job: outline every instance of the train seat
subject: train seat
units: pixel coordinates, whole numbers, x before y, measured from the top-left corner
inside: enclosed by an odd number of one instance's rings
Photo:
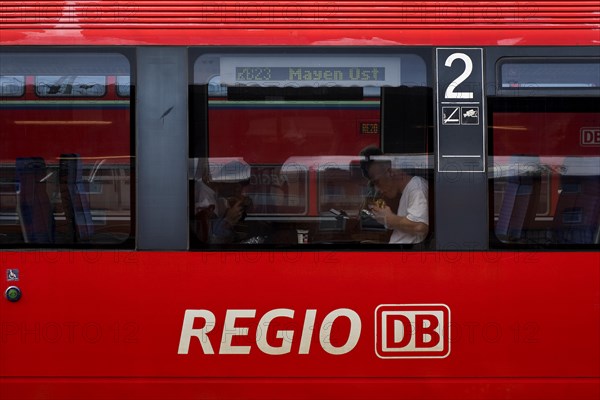
[[[564,162],[563,169],[564,173],[561,177],[560,186],[560,192],[555,212],[552,229],[554,241],[560,244],[598,244],[598,232],[600,224],[600,176],[598,159],[589,159],[578,157],[567,157]]]
[[[541,183],[541,174],[539,168],[539,160],[535,166],[535,158],[524,167],[519,166],[519,158],[515,157],[511,160],[511,164],[517,166],[517,172],[509,176],[505,190],[498,220],[495,227],[495,233],[499,240],[506,242],[518,242],[527,241],[527,238],[533,234],[533,226],[540,195]],[[528,160],[532,160],[532,157],[527,157]]]
[[[79,154],[61,154],[59,162],[59,173],[61,198],[67,222],[68,232],[65,239],[69,242],[84,242],[89,241],[92,237],[94,232],[94,228],[91,214],[88,195],[85,189],[82,177],[82,163]]]
[[[17,211],[19,218],[24,241],[27,243],[43,244],[48,243],[54,243],[56,230],[53,209],[46,188],[46,180],[48,176],[46,164],[43,158],[39,157],[20,157],[16,159],[16,176],[18,184],[17,199]]]

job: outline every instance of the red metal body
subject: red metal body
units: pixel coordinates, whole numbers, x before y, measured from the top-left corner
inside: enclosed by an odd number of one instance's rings
[[[256,108],[251,105],[233,109],[210,108],[209,119],[216,122],[210,126],[209,139],[211,146],[211,156],[219,157],[229,153],[242,154],[248,143],[260,138],[262,142],[260,148],[253,154],[247,154],[246,161],[250,163],[265,163],[282,164],[292,156],[298,157],[320,155],[358,154],[361,149],[369,145],[376,145],[379,141],[379,134],[361,134],[361,123],[379,121],[379,103],[362,108],[345,106],[336,102],[336,104],[306,108],[296,107],[287,110],[283,107]],[[263,128],[258,122],[268,119],[274,120],[274,131],[265,133]],[[231,141],[225,133],[238,132],[235,141]],[[329,140],[322,140],[323,132],[328,134]],[[294,130],[303,129],[295,134]]]
[[[278,398],[397,398],[400,391],[406,398],[550,398],[597,398],[600,354],[598,316],[599,254],[503,252],[493,253],[391,253],[289,252],[280,253],[3,252],[2,265],[20,265],[24,298],[17,304],[2,303],[2,376],[3,397],[75,398],[77,393],[86,393],[86,398],[126,397],[131,398],[203,398],[207,397]],[[451,353],[444,359],[382,359],[375,355],[375,309],[382,304],[416,304],[444,302],[451,310]],[[323,350],[318,334],[325,316],[336,309],[352,309],[360,316],[361,329],[357,345],[346,354],[332,355]],[[207,335],[215,354],[205,354],[199,340],[193,337],[187,354],[177,354],[185,310],[208,310],[215,314],[215,329]],[[249,354],[220,354],[226,310],[255,310],[255,318],[237,318],[236,326],[249,328],[247,335],[236,336],[232,346],[249,346]],[[284,339],[292,341],[289,353],[275,356],[263,353],[255,343],[257,329],[275,346],[282,345],[274,331],[289,330]],[[317,310],[309,353],[299,354],[300,336],[307,310]],[[349,337],[349,321],[343,318],[331,325],[331,342],[340,346]],[[294,317],[275,319],[266,327],[258,322],[267,311],[282,308],[294,310]],[[577,266],[578,274],[566,273]]]
[[[237,398],[254,399],[532,399],[596,399],[600,397],[600,253],[596,251],[477,251],[448,252],[334,251],[246,251],[167,252],[48,249],[0,250],[0,272],[17,267],[23,296],[19,302],[0,301],[0,399],[171,399]],[[596,46],[600,44],[600,16],[597,1],[435,1],[242,2],[99,1],[0,1],[0,45],[20,47],[69,46],[362,46]],[[377,353],[383,327],[378,307],[384,305],[443,305],[448,308],[449,342],[441,358],[386,358]],[[99,130],[97,154],[130,155],[129,144],[104,138]],[[115,122],[114,135],[130,126],[128,111],[111,110],[100,119]],[[291,155],[280,152],[279,144],[265,146],[256,161],[284,162]],[[207,333],[183,339],[186,310],[200,311],[205,318],[195,318],[190,329]],[[537,123],[528,116],[498,113],[494,122],[501,126],[503,117],[529,126]],[[339,131],[357,130],[355,121],[372,119],[372,111],[364,110]],[[3,154],[29,149],[26,133]],[[246,118],[224,121],[211,132],[234,128]],[[47,118],[54,120],[74,118],[73,111],[62,110]],[[37,152],[49,158],[63,149],[42,147]],[[61,133],[77,142],[77,130],[70,126]],[[214,150],[231,145],[214,136]],[[305,155],[328,153],[326,148],[311,148]],[[360,148],[374,140],[366,135],[364,143],[351,142]],[[279,314],[271,320],[262,318],[275,309]],[[585,148],[586,155],[597,155],[597,148]],[[17,111],[25,121],[31,109]],[[213,121],[219,121],[218,110],[211,110]],[[498,154],[509,155],[510,151],[499,147]],[[268,355],[263,348],[283,352]],[[340,150],[355,154],[354,147]]]
[[[122,137],[128,137],[129,127],[129,108],[127,103],[119,109],[102,108],[109,102],[100,103],[95,105],[95,110],[84,104],[81,109],[74,101],[61,102],[57,101],[51,105],[45,104],[39,105],[40,101],[29,100],[29,104],[22,102],[19,106],[19,110],[9,109],[0,110],[0,116],[4,113],[10,113],[10,117],[1,118],[0,129],[13,129],[13,140],[4,144],[3,156],[13,160],[16,155],[31,154],[39,155],[56,164],[57,155],[65,151],[64,143],[70,143],[73,149],[81,150],[86,149],[81,156],[92,160],[96,157],[110,155],[113,160],[118,156],[127,160],[130,153],[130,141],[124,141]],[[21,128],[18,132],[14,131],[15,124]],[[56,134],[60,134],[60,140],[56,139]],[[85,129],[85,135],[82,135],[82,129]],[[107,131],[106,126],[112,127]]]
[[[357,46],[432,45],[441,46],[548,45],[597,45],[599,40],[597,4],[594,0],[572,1],[558,1],[536,0],[525,2],[441,0],[437,1],[386,1],[378,4],[368,1],[282,1],[272,2],[253,0],[241,3],[233,1],[184,1],[174,4],[170,1],[133,1],[125,3],[117,1],[88,2],[44,1],[1,1],[2,41],[4,45],[218,45],[260,46],[276,45],[295,46],[318,45]]]

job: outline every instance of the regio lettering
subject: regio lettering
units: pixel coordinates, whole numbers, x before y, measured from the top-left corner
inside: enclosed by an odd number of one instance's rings
[[[262,353],[270,355],[282,355],[291,353],[294,342],[299,334],[300,340],[298,348],[298,354],[309,354],[312,348],[313,336],[316,326],[317,310],[309,309],[304,313],[301,331],[297,332],[293,329],[277,329],[274,336],[272,330],[278,325],[291,326],[284,323],[278,324],[274,320],[282,321],[289,323],[293,322],[296,314],[292,309],[281,308],[266,312],[259,320],[255,334],[255,345]],[[341,355],[346,354],[353,350],[359,341],[362,325],[359,315],[351,309],[342,308],[334,310],[327,314],[318,328],[318,341],[321,349],[332,355]],[[209,355],[216,354],[213,345],[217,343],[215,336],[210,334],[217,325],[215,314],[208,310],[201,309],[197,310],[189,309],[185,311],[178,349],[178,354],[189,354],[191,344],[194,337],[199,342],[203,353]],[[244,325],[243,319],[256,319],[256,309],[233,309],[227,310],[223,324],[223,329],[218,349],[218,354],[250,354],[253,346],[239,343],[238,339],[250,336],[250,328]],[[330,336],[335,325],[339,324],[340,319],[347,319],[351,325],[344,343],[332,343]],[[273,337],[277,339],[274,345],[273,341]]]

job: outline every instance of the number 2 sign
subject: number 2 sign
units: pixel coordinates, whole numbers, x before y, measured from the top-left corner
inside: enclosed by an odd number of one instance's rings
[[[485,172],[485,121],[483,83],[483,50],[479,48],[437,48],[436,53],[437,117],[438,172]]]
[[[452,53],[446,60],[444,64],[445,67],[452,68],[453,63],[457,60],[464,62],[464,71],[446,87],[444,99],[458,99],[462,98],[467,99],[471,99],[474,97],[474,93],[469,91],[465,92],[457,92],[455,89],[471,76],[473,72],[473,62],[470,57],[463,53]]]

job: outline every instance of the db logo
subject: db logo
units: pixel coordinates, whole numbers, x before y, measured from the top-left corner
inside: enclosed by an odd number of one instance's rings
[[[377,307],[375,311],[375,328],[376,332],[375,339],[376,354],[381,358],[446,358],[450,352],[450,309],[444,304],[400,305],[384,304]]]
[[[596,127],[589,127],[585,128],[580,128],[580,144],[583,146],[600,146],[600,128]]]

